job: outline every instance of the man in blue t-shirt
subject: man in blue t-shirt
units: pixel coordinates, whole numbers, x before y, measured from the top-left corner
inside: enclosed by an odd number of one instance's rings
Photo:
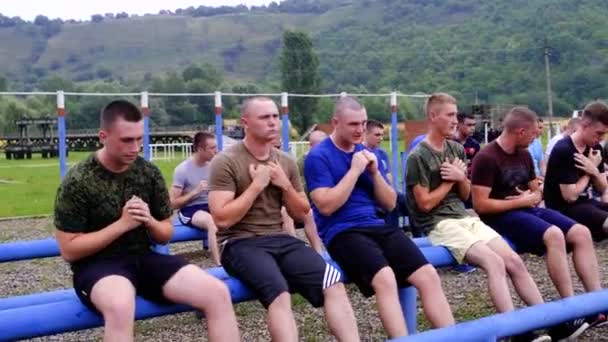
[[[376,155],[361,144],[365,131],[367,116],[366,110],[354,97],[343,97],[336,102],[332,122],[334,133],[310,152],[305,162],[304,173],[313,204],[313,210],[319,233],[331,256],[365,296],[376,295],[380,318],[390,339],[406,335],[407,331],[396,288],[412,284],[419,292],[427,318],[435,328],[453,324],[454,320],[436,271],[427,261],[415,244],[397,227],[388,225],[376,215],[376,205],[390,211],[395,207],[396,194],[379,164]]]

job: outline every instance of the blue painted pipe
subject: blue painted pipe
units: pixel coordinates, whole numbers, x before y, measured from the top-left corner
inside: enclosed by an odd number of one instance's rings
[[[392,157],[391,168],[391,172],[393,176],[393,186],[395,191],[399,191],[399,185],[398,183],[400,174],[398,170],[399,166],[398,160],[399,160],[398,134],[398,123],[397,116],[398,116],[396,111],[391,111],[391,153]]]
[[[289,153],[289,114],[285,112],[282,116],[282,148],[284,152]]]
[[[60,254],[58,244],[54,238],[46,238],[48,239],[28,240],[5,243],[0,244],[0,262],[14,261],[59,256]],[[202,239],[204,247],[207,245],[207,231],[199,230],[182,225],[175,225],[171,242],[177,242],[190,241]],[[165,245],[157,245],[162,249]]]
[[[76,295],[72,289],[60,290],[13,297],[0,298],[0,310],[5,310],[20,307],[34,305],[38,305],[46,303],[77,299]],[[425,247],[421,249],[424,255],[426,256],[430,263],[438,267],[453,265],[455,261],[449,252],[444,247]],[[206,268],[207,272],[219,279],[228,279],[230,277],[222,267]],[[326,260],[338,268],[337,264],[326,255]],[[415,296],[413,302],[415,305]]]
[[[223,122],[221,108],[216,108],[215,122],[216,128],[215,126],[215,131],[217,146],[218,151],[222,151],[223,149]]]
[[[440,329],[432,330],[411,336],[393,340],[394,341],[413,341],[417,342],[434,341],[486,341],[490,338],[499,338],[516,335],[525,332],[548,327],[577,318],[608,311],[608,290],[583,294],[547,303],[524,308],[506,313],[498,314]]]
[[[31,306],[63,301],[78,300],[77,296],[73,289],[63,289],[65,290],[60,290],[12,297],[0,298],[0,311],[27,306]],[[216,278],[223,280],[231,278],[222,267],[210,268],[204,270]]]
[[[28,240],[5,243],[0,244],[0,263],[5,262],[32,259],[48,257],[54,257],[60,255],[58,244],[54,238],[46,238],[48,239]],[[206,231],[199,230],[182,225],[174,226],[174,233],[171,242],[181,242],[203,239],[203,247],[207,246],[207,236]],[[420,247],[429,247],[430,243],[427,238],[417,238],[413,241]],[[159,253],[168,254],[168,245],[157,245],[156,249]]]

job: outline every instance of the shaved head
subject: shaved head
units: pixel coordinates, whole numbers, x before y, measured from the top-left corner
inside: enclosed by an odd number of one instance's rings
[[[513,108],[508,112],[503,121],[503,126],[506,131],[512,132],[518,129],[523,128],[528,128],[532,126],[537,124],[537,114],[529,108],[521,106],[518,106]]]
[[[337,100],[335,104],[333,116],[337,118],[342,116],[346,111],[359,111],[365,108],[363,107],[356,98],[349,96],[345,96],[347,97],[342,97]]]
[[[247,99],[242,103],[241,110],[241,117],[247,117],[251,111],[252,107],[256,104],[260,102],[273,102],[274,104],[274,100],[268,97],[258,96],[254,97],[252,97]]]
[[[308,138],[309,143],[311,148],[317,145],[327,137],[327,135],[325,132],[318,130],[311,132]]]

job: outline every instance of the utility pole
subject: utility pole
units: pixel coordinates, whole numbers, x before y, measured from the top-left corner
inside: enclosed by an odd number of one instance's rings
[[[549,46],[547,37],[545,38],[544,49],[545,71],[546,75],[547,97],[548,106],[549,124],[549,138],[551,138],[553,134],[552,135],[553,108],[552,97],[551,78],[549,60],[549,56],[551,51],[551,47]]]

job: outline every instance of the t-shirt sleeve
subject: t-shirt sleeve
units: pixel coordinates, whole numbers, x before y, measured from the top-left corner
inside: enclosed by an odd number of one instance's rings
[[[213,158],[210,166],[209,185],[210,191],[230,191],[236,193],[237,188],[235,172],[228,157],[224,154],[219,154]]]
[[[471,181],[472,185],[475,185],[487,187],[492,187],[494,183],[495,179],[494,179],[497,167],[497,165],[494,159],[489,153],[480,152],[474,157],[472,164],[471,177]],[[533,168],[531,172],[534,172]]]
[[[575,165],[574,154],[572,150],[565,144],[555,144],[551,153],[551,167],[555,172],[558,185],[559,184],[573,184],[577,182],[579,178],[579,172]]]
[[[425,164],[420,154],[415,152],[409,154],[406,165],[407,165],[406,176],[406,186],[409,188],[418,185],[428,188],[430,187],[430,181],[428,176],[430,172],[428,165]]]
[[[527,182],[529,182],[535,179],[537,174],[535,168],[535,164],[533,160],[532,155],[529,153],[523,153],[524,158],[526,163],[526,166],[528,170],[528,177]]]
[[[184,169],[182,163],[175,168],[173,177],[172,186],[180,188],[185,188],[186,186],[186,173]]]
[[[165,180],[160,170],[156,166],[152,165],[152,179],[153,188],[151,192],[151,203],[149,203],[150,211],[152,216],[157,220],[164,220],[170,217],[173,212],[170,203],[169,195]]]
[[[306,158],[304,162],[304,174],[309,193],[318,188],[331,188],[336,185],[330,171],[331,165],[328,164],[321,153],[313,153],[318,151],[312,151]],[[317,147],[318,149],[323,147]]]
[[[88,223],[88,198],[85,189],[77,179],[69,174],[60,185],[56,194],[54,212],[54,223],[58,230],[73,233],[86,232]]]

